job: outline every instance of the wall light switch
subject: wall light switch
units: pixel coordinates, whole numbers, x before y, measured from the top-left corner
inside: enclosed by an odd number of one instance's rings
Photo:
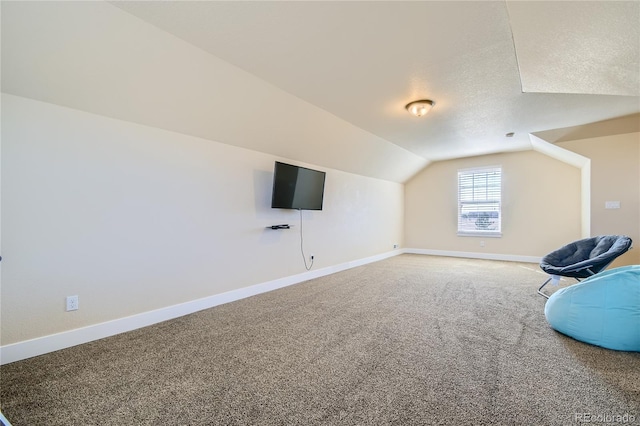
[[[619,209],[620,207],[620,201],[606,201],[605,204],[605,209]]]

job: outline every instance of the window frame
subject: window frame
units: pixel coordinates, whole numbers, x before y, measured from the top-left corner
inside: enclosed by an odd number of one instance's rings
[[[502,224],[503,214],[502,210],[503,174],[501,165],[494,166],[476,167],[457,170],[457,236],[488,237],[500,238],[502,235]],[[497,221],[493,222],[487,222],[493,229],[480,229],[478,222],[481,218],[476,219],[475,226],[477,228],[472,230],[461,228],[465,220],[468,226],[469,218],[464,216],[463,208],[473,204],[480,205],[482,204],[487,207],[491,206],[489,210],[475,210],[475,213],[489,213],[497,211]],[[483,175],[486,183],[480,193],[485,192],[485,197],[479,199],[475,199],[477,191],[476,192],[475,178],[471,175]],[[472,199],[463,200],[467,194],[461,193],[465,183],[461,181],[461,177],[472,178],[471,189],[467,184],[466,192],[470,190]],[[499,176],[498,185],[489,183],[490,174],[497,172]],[[488,215],[484,215],[481,217],[493,217]],[[474,213],[473,208],[470,213]]]

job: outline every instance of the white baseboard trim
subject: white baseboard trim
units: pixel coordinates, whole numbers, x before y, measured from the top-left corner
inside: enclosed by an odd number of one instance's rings
[[[220,305],[302,282],[378,261],[401,254],[404,250],[395,250],[390,252],[327,267],[242,288],[219,294],[130,316],[80,328],[6,345],[0,347],[0,365],[6,364],[63,349],[130,331]]]
[[[451,251],[428,249],[405,248],[402,252],[410,254],[419,254],[439,256],[457,257],[492,260],[507,261],[530,263],[540,263],[542,257],[530,256],[512,255],[488,253],[466,252]]]

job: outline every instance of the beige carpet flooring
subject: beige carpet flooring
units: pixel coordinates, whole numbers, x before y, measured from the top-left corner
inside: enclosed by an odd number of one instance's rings
[[[538,265],[415,255],[403,255],[221,306],[117,336],[0,367],[0,409],[14,426],[55,425],[572,425],[600,419],[627,419],[627,424],[640,424],[640,353],[617,352],[577,342],[550,329],[543,315],[545,299],[535,293],[545,276],[536,271]]]

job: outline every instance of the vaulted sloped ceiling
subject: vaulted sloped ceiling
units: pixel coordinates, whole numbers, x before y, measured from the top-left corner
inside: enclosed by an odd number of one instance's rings
[[[633,128],[640,106],[640,2],[405,1],[317,1],[313,2],[241,1],[2,2],[2,91],[257,150],[292,159],[389,180],[404,181],[430,161],[532,148],[528,135],[629,117]],[[433,110],[423,118],[411,117],[404,108],[409,101],[426,98],[436,101]]]
[[[534,93],[582,94],[640,96],[640,2],[581,2],[509,2],[508,7],[519,66],[523,92]]]
[[[602,121],[640,112],[640,2],[584,2],[524,1],[322,2],[138,2],[113,3],[120,7],[261,78],[368,131],[428,159],[434,160],[529,148],[529,133]],[[407,102],[423,98],[435,100],[437,106],[422,120],[408,115],[403,107]],[[504,138],[507,132],[515,132],[513,139]]]

